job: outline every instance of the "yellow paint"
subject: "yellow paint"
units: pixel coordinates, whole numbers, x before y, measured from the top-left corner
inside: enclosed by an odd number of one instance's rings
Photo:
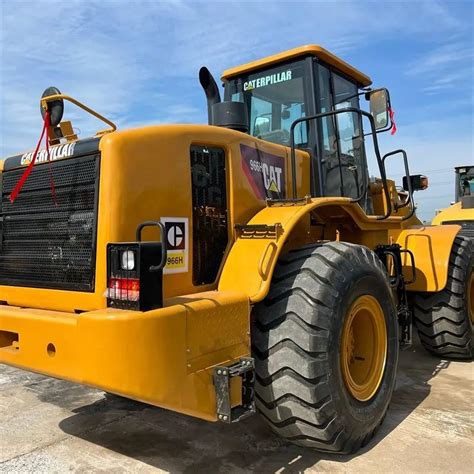
[[[474,208],[470,209],[462,209],[462,203],[458,202],[447,208],[443,210],[436,215],[432,221],[432,225],[440,225],[444,223],[448,223],[454,221],[474,221]]]
[[[361,243],[373,249],[376,244],[387,243],[389,238],[388,229],[400,229],[403,222],[400,217],[392,217],[386,220],[377,220],[375,216],[367,216],[359,205],[351,202],[349,198],[313,198],[305,205],[279,207],[271,206],[260,211],[248,223],[254,225],[262,224],[273,225],[277,223],[281,224],[281,236],[276,242],[271,239],[259,239],[237,238],[227,258],[220,280],[218,288],[226,291],[233,288],[248,294],[253,303],[263,300],[268,292],[274,268],[279,256],[289,249],[297,247],[291,240],[295,239],[299,245],[310,242],[308,237],[310,226],[309,216],[311,212],[327,222],[340,222],[339,234],[344,241]],[[375,233],[379,238],[371,244],[372,238]],[[264,265],[261,264],[263,256],[267,256]],[[297,233],[293,234],[294,229],[298,229]],[[344,226],[348,227],[347,231]]]
[[[239,66],[228,69],[222,73],[222,80],[228,80],[236,76],[252,72],[258,69],[264,68],[305,55],[312,55],[352,78],[361,86],[365,87],[372,84],[372,80],[367,76],[355,68],[325,49],[318,45],[305,45],[261,59]]]
[[[89,311],[106,308],[106,248],[108,243],[135,241],[135,228],[145,220],[158,220],[162,217],[189,217],[190,236],[193,232],[190,157],[190,148],[194,143],[221,147],[225,150],[228,166],[229,248],[233,243],[233,223],[247,223],[257,212],[265,207],[265,201],[257,197],[242,169],[241,144],[256,148],[261,151],[282,157],[285,167],[287,195],[291,193],[290,159],[287,148],[258,139],[242,133],[222,128],[199,125],[163,125],[108,133],[100,141],[101,156],[95,285],[95,293],[89,293],[47,289],[0,286],[0,300],[7,301],[9,305],[72,312],[76,310]],[[192,271],[185,273],[168,274],[164,276],[164,298],[215,289],[218,283],[202,286],[193,284]],[[307,152],[299,152],[297,156],[298,187],[304,195],[309,193],[309,161]],[[144,240],[157,239],[155,229],[144,229]],[[189,262],[193,257],[191,240]]]
[[[369,295],[362,295],[356,299],[349,309],[344,323],[340,346],[340,358],[342,374],[346,387],[351,395],[358,400],[363,402],[371,399],[379,388],[384,372],[387,354],[387,332],[384,314],[379,302],[373,297]]]
[[[100,131],[95,134],[98,136],[107,133],[115,131],[117,127],[114,123],[94,110],[74,98],[64,94],[53,94],[55,95],[48,96],[41,98],[40,103],[41,107],[45,110],[47,109],[47,103],[52,101],[59,100],[64,100],[68,101],[107,124],[111,128]]]
[[[419,226],[399,231],[391,231],[396,243],[400,244],[402,248],[410,250],[414,253],[415,259],[417,279],[415,283],[408,286],[408,291],[419,291],[438,292],[445,288],[447,281],[449,259],[453,243],[456,236],[461,228],[459,225],[445,225],[441,226]],[[404,270],[404,274],[407,279],[411,278],[410,258],[406,255],[403,259]]]
[[[416,218],[405,221],[395,216],[385,220],[378,220],[373,216],[367,216],[358,204],[353,203],[347,198],[312,198],[308,204],[288,207],[267,207],[253,217],[249,223],[273,225],[278,222],[281,226],[281,236],[276,242],[268,239],[254,239],[238,238],[228,256],[219,284],[219,290],[237,289],[249,295],[251,302],[255,303],[263,300],[269,291],[273,271],[279,256],[290,249],[311,242],[308,231],[310,226],[309,213],[318,216],[326,222],[339,222],[333,240],[339,235],[340,240],[361,244],[373,249],[378,245],[390,243],[391,239],[414,253],[418,280],[407,288],[411,291],[440,291],[446,286],[449,256],[454,239],[461,226],[423,227]],[[408,268],[409,261],[406,256],[404,272],[407,279],[412,275]],[[261,261],[266,256],[263,268]]]
[[[212,380],[212,366],[229,363],[241,357],[249,357],[249,304],[246,295],[234,292],[208,292],[195,295],[182,296],[169,301],[169,306],[145,313],[106,309],[77,315],[68,313],[0,306],[0,330],[19,334],[18,344],[0,348],[0,362],[59,378],[97,387],[103,390],[209,420],[215,420],[215,397]],[[234,404],[240,403],[240,399],[234,399]]]

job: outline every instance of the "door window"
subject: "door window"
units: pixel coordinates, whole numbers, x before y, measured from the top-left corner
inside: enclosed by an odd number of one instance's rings
[[[365,170],[365,158],[363,146],[363,136],[360,117],[357,113],[347,112],[321,119],[320,128],[321,139],[320,144],[323,173],[323,183],[326,196],[341,196],[355,198],[359,197],[364,188]],[[319,64],[318,68],[319,84],[319,111],[323,113],[334,109],[338,110],[351,107],[359,109],[358,90],[356,85]]]

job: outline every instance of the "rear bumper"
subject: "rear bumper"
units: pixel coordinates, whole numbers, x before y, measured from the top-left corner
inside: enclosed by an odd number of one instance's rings
[[[4,306],[0,306],[0,362],[55,377],[96,387],[100,389],[208,420],[216,420],[215,392],[212,377],[212,366],[229,363],[250,354],[249,333],[249,304],[246,295],[228,292],[209,292],[174,299],[170,306],[146,313],[115,310],[105,310],[76,314]],[[233,403],[240,403],[238,387],[233,388]]]

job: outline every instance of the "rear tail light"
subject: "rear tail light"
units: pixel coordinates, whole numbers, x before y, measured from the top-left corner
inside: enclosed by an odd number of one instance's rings
[[[158,222],[145,222],[137,227],[137,242],[109,244],[107,248],[107,290],[105,295],[107,299],[107,305],[114,308],[141,311],[147,311],[163,307],[162,283],[163,275],[163,268],[166,262],[166,246],[161,242],[141,242],[141,234],[144,227],[151,226],[158,226],[164,236],[164,226]]]
[[[130,301],[133,302],[139,301],[140,291],[140,283],[139,279],[135,278],[109,278],[109,281],[107,293],[107,297],[114,300]]]

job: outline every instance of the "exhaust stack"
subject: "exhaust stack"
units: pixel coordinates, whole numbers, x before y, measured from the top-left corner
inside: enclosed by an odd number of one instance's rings
[[[221,102],[219,90],[215,80],[210,72],[206,67],[202,67],[199,72],[199,77],[200,83],[203,88],[207,98],[208,116],[208,123],[211,125],[228,128],[246,133],[249,131],[249,122],[248,113],[246,105],[242,102],[227,101]]]
[[[214,78],[210,72],[206,67],[201,67],[199,73],[199,77],[200,83],[206,95],[207,100],[208,114],[208,121],[209,125],[214,125],[213,114],[213,106],[221,102],[221,98],[217,84]]]

